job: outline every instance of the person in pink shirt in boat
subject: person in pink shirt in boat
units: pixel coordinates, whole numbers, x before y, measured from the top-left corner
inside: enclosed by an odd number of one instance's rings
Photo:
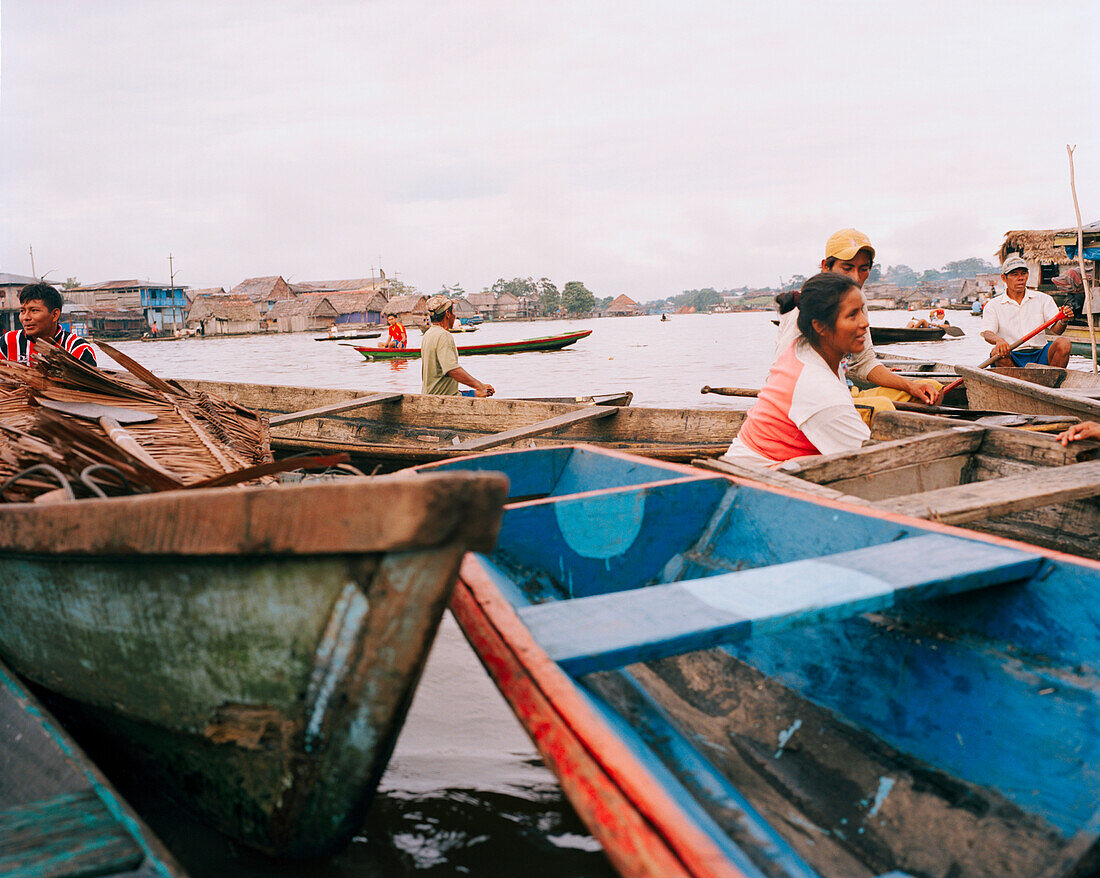
[[[770,466],[795,457],[857,450],[870,436],[870,431],[858,412],[842,371],[842,361],[848,356],[861,353],[867,343],[869,324],[860,287],[849,277],[825,271],[809,279],[800,290],[797,323],[800,335],[774,362],[766,382],[742,426],[723,458],[736,463]]]

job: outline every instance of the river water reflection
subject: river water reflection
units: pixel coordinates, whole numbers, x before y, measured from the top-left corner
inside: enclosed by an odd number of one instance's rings
[[[556,784],[448,614],[439,633],[405,727],[361,836],[344,853],[325,861],[277,864],[235,847],[144,789],[138,779],[122,775],[120,784],[193,876],[260,876],[527,875],[594,878],[614,875],[599,847],[573,813]],[[480,379],[493,384],[500,396],[564,396],[632,390],[635,405],[678,407],[746,406],[751,400],[699,394],[702,385],[761,386],[771,361],[775,332],[770,311],[732,314],[580,320],[492,323],[457,337],[459,345],[531,338],[589,328],[593,335],[560,352],[465,358],[462,365]],[[121,344],[117,347],[162,377],[419,392],[420,366],[417,360],[368,362],[349,346],[303,333]],[[990,349],[977,335],[979,320],[962,311],[948,315],[967,335],[934,343],[890,345],[880,355],[900,354],[955,363],[977,364]],[[904,312],[873,312],[872,325],[903,326],[911,315]],[[410,345],[419,345],[419,332],[411,330]]]

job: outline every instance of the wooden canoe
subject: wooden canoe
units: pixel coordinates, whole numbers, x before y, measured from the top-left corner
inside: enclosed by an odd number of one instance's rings
[[[0,874],[11,876],[99,875],[138,878],[186,878],[183,869],[60,725],[7,667],[0,663],[0,803]]]
[[[935,341],[943,338],[947,330],[942,327],[917,328],[899,327],[869,327],[869,331],[872,345],[886,344],[921,341]],[[773,318],[772,323],[778,326],[780,321]]]
[[[663,459],[689,462],[694,458],[724,454],[746,414],[732,409],[673,409],[622,407],[612,416],[567,424],[552,432],[523,432],[559,418],[584,417],[585,404],[405,394],[394,400],[272,428],[271,445],[277,455],[320,450],[349,452],[358,466],[398,468],[470,453],[455,445],[515,431],[522,434],[508,443],[516,447],[568,444],[583,441]],[[358,391],[185,380],[177,382],[192,392],[206,391],[271,416],[341,404],[367,394]]]
[[[160,784],[227,835],[270,854],[300,857],[331,853],[355,835],[394,745],[465,550],[492,547],[506,487],[499,475],[467,479],[441,475],[438,479],[398,476],[263,488],[204,489],[52,504],[0,505],[0,655],[15,671],[54,695],[68,714],[116,740]]]
[[[356,331],[344,331],[337,334],[331,334],[313,337],[315,341],[342,341],[377,338],[381,336],[381,330],[360,330]]]
[[[956,370],[965,382],[969,405],[974,408],[991,409],[1029,414],[1065,414],[1085,419],[1100,420],[1100,377],[1083,371],[1040,366],[1029,366],[1021,368],[1002,368],[982,370],[964,366],[956,366]]]
[[[460,355],[505,354],[561,350],[592,334],[592,330],[583,330],[571,333],[525,340],[469,345],[459,345],[457,349]],[[354,348],[368,360],[393,359],[411,359],[420,357],[421,353],[419,348],[398,349],[374,347],[357,346]]]
[[[942,339],[946,332],[946,328],[942,327],[915,328],[901,327],[870,327],[870,333],[874,345],[881,345],[905,342],[928,341],[936,341]]]
[[[1092,359],[1092,341],[1087,325],[1069,325],[1061,336],[1070,341],[1072,354]],[[1100,324],[1094,327],[1096,331],[1097,348],[1100,352]],[[1051,340],[1058,336],[1047,336]]]
[[[1097,610],[1100,564],[898,515],[825,501],[594,448],[576,447],[491,454],[432,466],[504,471],[513,486],[496,551],[466,558],[451,606],[468,638],[586,822],[623,876],[947,876],[974,878],[1085,874],[1094,863],[1100,782]]]
[[[1014,539],[1100,560],[1100,441],[1079,441],[1064,447],[1051,435],[901,412],[886,412],[875,415],[871,443],[854,452],[797,458],[771,470],[720,461],[696,461],[699,466],[830,499],[860,503]]]

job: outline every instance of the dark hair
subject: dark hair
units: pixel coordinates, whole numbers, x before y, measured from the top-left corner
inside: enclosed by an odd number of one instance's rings
[[[799,298],[799,312],[797,323],[800,333],[812,343],[817,341],[819,336],[813,326],[815,320],[831,328],[835,326],[841,302],[850,289],[858,289],[858,285],[845,275],[829,272],[822,272],[808,279],[801,288]]]
[[[20,303],[25,305],[28,301],[41,300],[49,311],[62,309],[64,302],[59,292],[53,287],[44,283],[35,283],[24,286],[20,291],[19,296]]]
[[[799,290],[781,292],[777,295],[774,300],[779,306],[778,313],[781,315],[785,314],[797,307],[799,302]]]

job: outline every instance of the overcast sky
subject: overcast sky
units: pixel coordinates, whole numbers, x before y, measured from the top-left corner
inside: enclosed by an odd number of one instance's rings
[[[1100,2],[1077,2],[910,2],[485,2],[208,0],[3,0],[0,15],[0,271],[28,275],[33,244],[36,270],[53,280],[168,279],[168,253],[174,254],[177,284],[230,287],[249,276],[280,275],[292,281],[370,276],[379,267],[428,293],[458,282],[469,292],[514,275],[583,281],[599,297],[626,293],[641,302],[699,287],[763,286],[815,269],[828,234],[847,225],[866,231],[878,249],[878,262],[922,269],[977,255],[990,259],[1008,229],[1075,225],[1065,145],[1076,144],[1077,188],[1085,223],[1100,218],[1100,115],[1095,108]]]

